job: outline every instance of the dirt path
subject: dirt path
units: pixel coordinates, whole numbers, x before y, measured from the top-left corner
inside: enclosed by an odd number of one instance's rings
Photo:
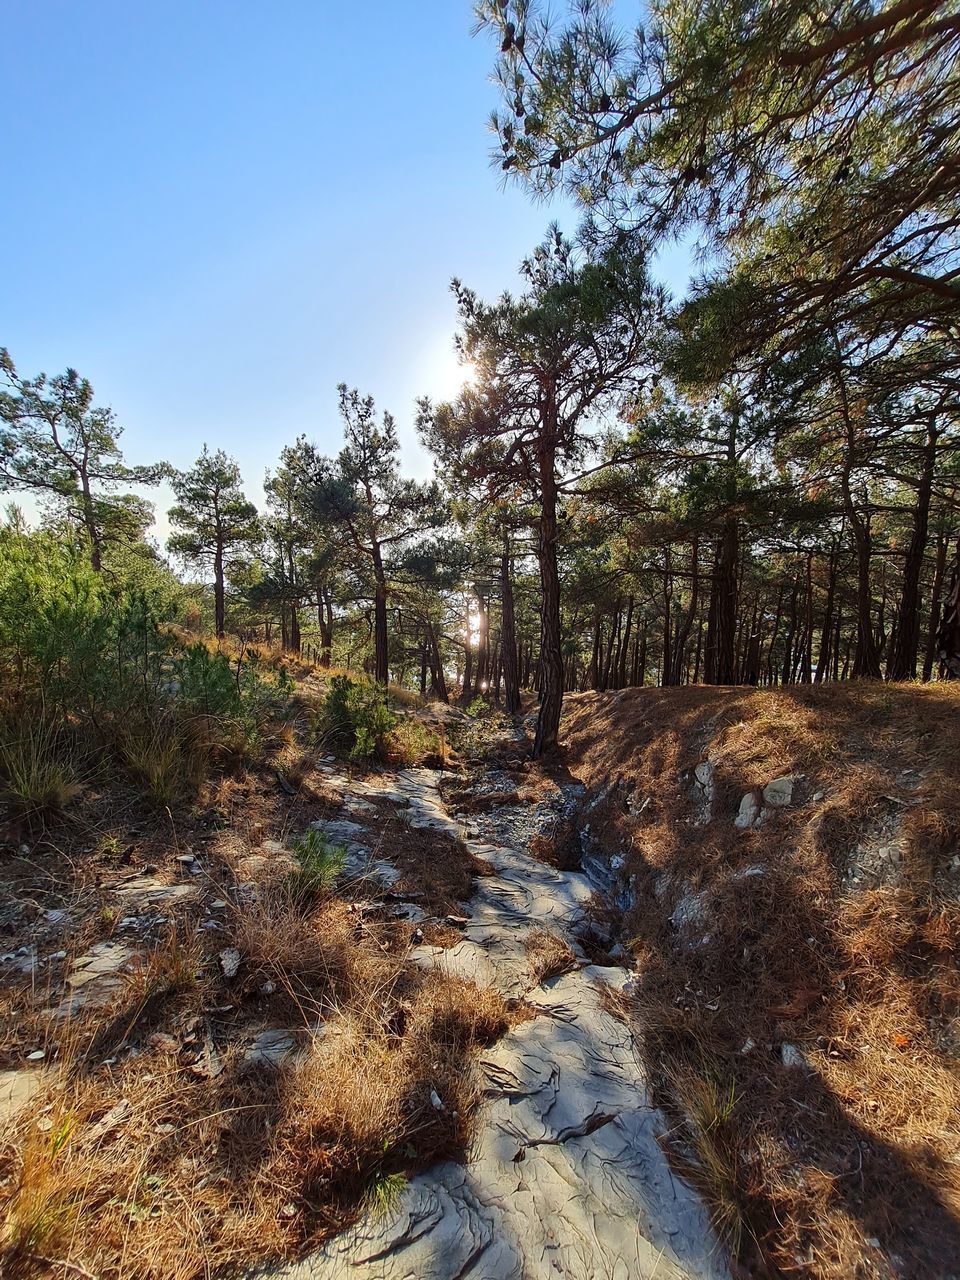
[[[483,841],[484,818],[470,818],[481,838],[467,839],[472,852],[492,865],[494,873],[479,880],[462,941],[450,949],[420,947],[413,958],[529,1001],[541,1014],[515,1027],[480,1059],[484,1099],[467,1163],[438,1165],[410,1181],[397,1209],[385,1217],[370,1216],[307,1259],[270,1274],[286,1280],[460,1280],[654,1280],[718,1280],[728,1274],[705,1212],[696,1194],[672,1174],[656,1139],[665,1119],[651,1104],[628,1027],[605,1009],[604,989],[622,987],[628,971],[580,963],[578,969],[538,985],[529,972],[524,942],[531,929],[547,927],[578,948],[573,932],[592,890],[583,874],[556,872],[520,850]],[[408,770],[389,780],[345,783],[354,796],[387,799],[408,809],[411,827],[436,827],[460,835],[462,828],[445,810],[432,771]],[[362,809],[353,811],[352,857],[364,857]],[[369,866],[372,875],[389,874],[381,859]]]

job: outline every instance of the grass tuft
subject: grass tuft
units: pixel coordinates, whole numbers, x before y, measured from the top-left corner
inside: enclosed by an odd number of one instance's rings
[[[0,766],[6,776],[5,797],[12,810],[24,818],[53,816],[62,813],[80,792],[73,761],[64,741],[63,734],[56,726],[41,719],[34,720],[23,719],[5,733],[0,742]]]

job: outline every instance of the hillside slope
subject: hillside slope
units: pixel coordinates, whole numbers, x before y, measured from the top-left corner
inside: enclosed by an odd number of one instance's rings
[[[662,1102],[675,1117],[674,1154],[705,1190],[732,1245],[751,1273],[832,1277],[943,1277],[956,1275],[960,1249],[960,980],[956,963],[960,932],[960,688],[866,685],[777,691],[689,688],[578,695],[569,699],[564,728],[567,768],[588,790],[574,833],[587,856],[603,860],[613,870],[608,927],[637,965],[631,999],[648,1068]]]

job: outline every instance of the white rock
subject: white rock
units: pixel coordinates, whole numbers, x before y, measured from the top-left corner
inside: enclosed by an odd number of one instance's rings
[[[234,977],[238,972],[241,958],[239,950],[235,948],[226,948],[221,951],[219,956],[222,970],[224,974],[228,979]]]
[[[784,1066],[790,1068],[798,1067],[803,1068],[808,1066],[805,1056],[797,1046],[790,1043],[784,1042],[781,1046],[781,1060]]]
[[[734,823],[737,828],[744,829],[754,826],[758,821],[760,814],[760,806],[755,792],[748,792],[743,797]]]
[[[791,776],[784,776],[768,783],[763,789],[763,800],[766,805],[773,808],[779,808],[788,807],[792,803],[794,786],[796,779]]]
[[[244,1056],[245,1061],[248,1065],[280,1068],[296,1051],[296,1039],[290,1031],[280,1028],[272,1028],[260,1032],[247,1049]]]

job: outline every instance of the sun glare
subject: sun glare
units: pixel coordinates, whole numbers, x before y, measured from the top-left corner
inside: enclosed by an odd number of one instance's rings
[[[473,386],[476,380],[476,368],[470,361],[462,364],[448,337],[444,336],[443,340],[437,343],[425,353],[423,380],[425,393],[435,400],[453,400],[464,386]]]

